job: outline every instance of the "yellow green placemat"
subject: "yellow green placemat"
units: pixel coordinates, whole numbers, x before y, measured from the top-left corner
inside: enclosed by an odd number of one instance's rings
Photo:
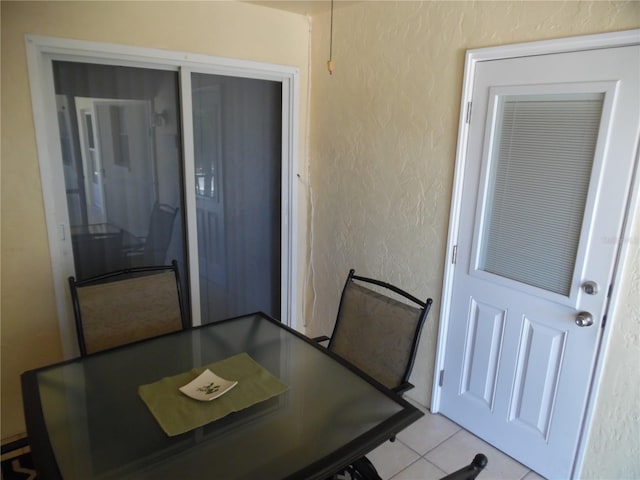
[[[212,363],[175,376],[165,378],[153,383],[139,386],[138,393],[167,435],[174,436],[204,425],[221,418],[233,412],[238,411],[287,391],[288,386],[275,377],[244,352],[218,362]],[[207,368],[217,375],[228,380],[237,380],[238,384],[227,393],[211,401],[199,401],[188,397],[179,391],[179,388],[193,380]]]

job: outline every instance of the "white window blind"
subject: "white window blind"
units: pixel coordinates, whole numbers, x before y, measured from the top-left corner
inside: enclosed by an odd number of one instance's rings
[[[491,179],[481,247],[480,269],[497,275],[563,295],[569,294],[581,230],[602,109],[604,94],[576,94],[568,95],[504,96],[499,100],[497,128],[495,135]]]

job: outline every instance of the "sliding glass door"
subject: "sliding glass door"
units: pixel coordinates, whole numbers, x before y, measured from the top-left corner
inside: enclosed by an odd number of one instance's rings
[[[194,325],[260,310],[293,326],[295,271],[295,161],[297,146],[297,72],[295,68],[180,53],[42,37],[27,37],[27,46],[43,193],[61,334],[66,357],[77,355],[74,323],[67,282],[70,275],[83,279],[122,268],[178,261],[186,308]]]
[[[282,87],[281,82],[198,73],[192,73],[191,78],[196,209],[198,262],[200,293],[200,310],[203,323],[257,311],[261,311],[280,319],[281,279]]]
[[[177,259],[185,293],[189,291],[187,254],[196,255],[185,248],[185,197],[181,132],[178,72],[120,66],[54,61],[53,70],[72,249],[76,278],[81,279],[129,267],[165,264]],[[199,293],[200,320],[205,323],[258,310],[280,319],[281,266],[282,84],[276,81],[196,73],[191,76],[192,130],[193,148]]]

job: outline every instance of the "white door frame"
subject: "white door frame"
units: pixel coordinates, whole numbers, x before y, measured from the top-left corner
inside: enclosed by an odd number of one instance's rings
[[[440,411],[440,371],[444,370],[445,348],[449,322],[455,268],[453,262],[459,230],[459,218],[461,211],[462,191],[467,155],[469,125],[466,121],[470,115],[471,101],[476,69],[479,62],[521,57],[617,47],[640,44],[640,29],[626,31],[510,45],[469,50],[466,54],[463,88],[461,102],[454,178],[445,263],[437,348],[431,404],[431,410],[434,414]],[[629,242],[620,241],[618,247],[618,252],[613,277],[613,289],[608,307],[607,322],[597,347],[596,360],[592,381],[575,462],[574,475],[579,479],[581,472],[588,438],[610,338],[615,325],[616,309],[619,297],[622,269],[629,250]],[[636,153],[633,175],[620,239],[626,238],[631,227],[631,223],[637,211],[640,188],[637,181],[638,157]]]
[[[74,273],[73,256],[70,239],[68,214],[64,192],[64,181],[59,134],[56,121],[56,107],[51,60],[70,60],[175,71],[179,73],[181,95],[185,95],[187,77],[190,70],[223,75],[276,81],[282,83],[282,183],[281,236],[282,240],[281,261],[281,322],[293,328],[299,327],[296,323],[297,221],[297,185],[295,172],[298,164],[299,98],[299,69],[294,67],[191,53],[33,35],[25,35],[34,122],[46,221],[60,333],[65,360],[79,355],[72,310],[66,279]],[[196,230],[194,173],[192,141],[184,132],[191,124],[190,90],[187,98],[180,99],[186,110],[182,120],[184,171],[184,182],[187,242],[191,289],[192,323],[197,326],[201,323],[199,306],[197,236]]]

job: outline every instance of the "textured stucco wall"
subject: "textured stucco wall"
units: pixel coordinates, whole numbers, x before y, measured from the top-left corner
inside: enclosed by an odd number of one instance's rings
[[[583,474],[584,479],[640,479],[640,207],[639,205],[634,225],[629,234],[624,240],[628,245],[629,252],[623,270],[622,279],[609,346],[605,359],[605,364],[587,448]]]
[[[331,332],[341,288],[349,268],[400,285],[419,297],[433,296],[435,304],[422,337],[412,381],[417,387],[408,394],[427,406],[430,400],[454,165],[465,50],[474,48],[636,28],[640,25],[640,4],[633,2],[430,2],[363,2],[335,10],[333,47],[334,73],[330,76],[325,68],[329,52],[329,15],[313,16],[310,172],[313,202],[312,258],[306,319],[310,335]],[[640,432],[638,425],[638,319],[638,243],[633,245],[620,296],[624,304],[617,316],[606,372],[584,470],[584,478],[639,478],[637,454]],[[615,460],[624,457],[622,466]]]
[[[1,1],[2,130],[1,135],[2,170],[1,189],[2,238],[1,371],[1,429],[3,439],[24,431],[19,375],[24,371],[61,360],[62,356],[53,288],[38,160],[36,150],[25,49],[24,34],[34,34],[206,54],[295,66],[300,69],[300,88],[302,99],[300,113],[300,148],[304,148],[307,116],[306,101],[309,46],[308,19],[300,15],[234,1],[199,2],[13,2]],[[304,269],[306,250],[306,198],[302,196],[300,209],[300,269]],[[300,161],[306,165],[306,157],[301,150]]]

